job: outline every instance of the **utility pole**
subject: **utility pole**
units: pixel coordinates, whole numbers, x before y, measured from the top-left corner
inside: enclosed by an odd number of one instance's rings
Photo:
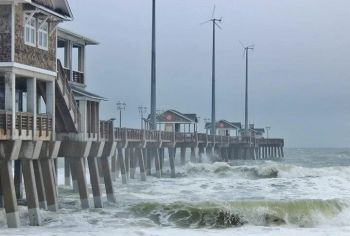
[[[157,129],[156,122],[156,11],[156,1],[152,0],[152,49],[152,53],[151,74],[151,111],[150,124],[150,128],[151,130],[155,130]]]
[[[119,128],[123,127],[122,126],[122,113],[123,109],[125,112],[126,107],[126,104],[127,103],[118,101],[117,105],[117,109],[119,112]]]
[[[141,116],[141,129],[143,129],[144,112],[145,114],[147,111],[147,107],[143,106],[140,106],[138,107],[139,113]]]

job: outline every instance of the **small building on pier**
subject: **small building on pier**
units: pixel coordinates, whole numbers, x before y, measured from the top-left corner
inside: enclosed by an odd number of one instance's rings
[[[265,130],[264,128],[255,128],[255,125],[254,124],[250,124],[249,127],[249,131],[252,136],[256,138],[264,138]],[[240,129],[239,132],[242,137],[245,131],[244,129]]]
[[[198,118],[196,114],[192,113],[182,113],[176,110],[171,109],[158,114],[157,115],[156,120],[158,129],[163,130],[169,132],[186,132],[190,133],[193,132],[197,132],[197,128]],[[145,121],[146,130],[147,129],[149,129],[150,118],[150,114]]]
[[[240,122],[230,122],[226,120],[221,120],[216,122],[216,130],[218,135],[225,136],[238,136],[239,131],[241,130],[242,126]],[[209,122],[205,124],[205,127],[207,134],[211,128],[211,123]]]

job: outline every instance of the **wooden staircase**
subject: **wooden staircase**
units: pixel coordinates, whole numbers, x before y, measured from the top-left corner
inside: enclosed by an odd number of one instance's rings
[[[56,133],[78,133],[80,129],[80,117],[79,108],[74,98],[73,92],[69,84],[69,76],[63,68],[61,63],[58,59],[57,64],[57,68],[56,91],[56,97],[55,95],[56,103]]]

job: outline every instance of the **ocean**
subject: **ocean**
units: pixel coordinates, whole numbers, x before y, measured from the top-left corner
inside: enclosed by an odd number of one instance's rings
[[[175,179],[170,178],[169,164],[165,162],[164,178],[148,177],[146,182],[142,182],[136,171],[136,179],[130,179],[127,185],[122,185],[120,178],[115,184],[117,204],[107,203],[105,198],[103,209],[80,210],[79,195],[64,185],[63,168],[59,168],[59,211],[55,213],[42,211],[44,222],[42,227],[28,227],[27,207],[19,206],[22,227],[18,229],[7,229],[4,211],[0,211],[0,235],[72,235],[76,236],[105,235],[133,235],[137,236],[148,235],[179,235],[183,236],[210,235],[294,235],[350,235],[350,149],[285,149],[285,159],[277,161],[239,161],[210,163],[207,159],[204,163],[189,163],[184,166],[177,165]],[[91,207],[93,205],[91,194]]]

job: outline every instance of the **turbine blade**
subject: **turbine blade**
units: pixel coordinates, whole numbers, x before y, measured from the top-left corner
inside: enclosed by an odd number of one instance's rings
[[[216,7],[215,3],[213,9],[212,14],[212,18],[214,18],[215,13],[216,9]]]
[[[200,25],[203,25],[208,23],[212,20],[210,20],[200,23]]]
[[[245,47],[243,43],[239,40],[239,42],[243,49],[245,49]]]
[[[242,58],[245,58],[246,54],[246,49],[244,47],[243,52]]]
[[[222,30],[222,28],[219,24],[215,22],[215,24],[218,28]]]

